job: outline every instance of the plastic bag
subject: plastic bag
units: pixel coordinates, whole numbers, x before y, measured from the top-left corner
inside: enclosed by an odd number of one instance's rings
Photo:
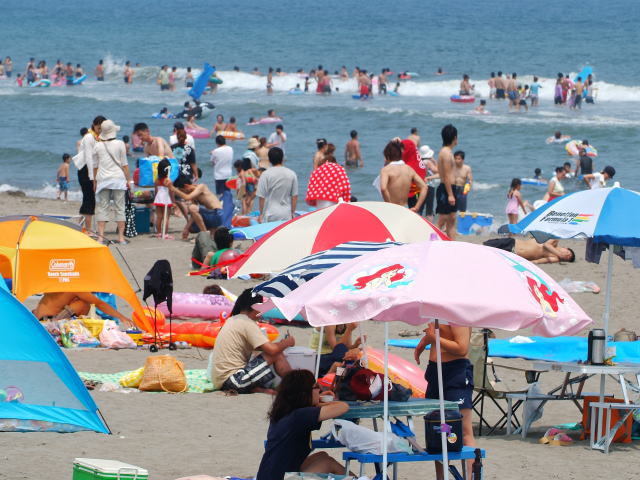
[[[559,284],[567,293],[581,293],[585,292],[598,293],[600,292],[600,287],[596,283],[587,281],[574,281],[568,278],[564,278]]]
[[[94,337],[91,334],[79,319],[72,319],[74,320],[60,321],[58,323],[62,345],[67,348],[84,347],[96,347],[101,343]]]
[[[144,367],[141,367],[138,369],[130,372],[124,375],[119,381],[120,385],[124,387],[133,388],[138,388],[140,385],[143,377],[144,371]]]
[[[347,448],[354,452],[381,455],[383,448],[383,433],[374,431],[364,427],[357,425],[350,421],[344,420],[334,420],[332,430],[334,437]],[[394,453],[398,452],[411,453],[412,449],[408,441],[399,437],[389,431],[387,434],[387,447],[388,453]]]
[[[136,343],[124,332],[120,330],[114,321],[106,320],[99,336],[100,342],[104,347],[114,349],[133,348],[137,347]]]

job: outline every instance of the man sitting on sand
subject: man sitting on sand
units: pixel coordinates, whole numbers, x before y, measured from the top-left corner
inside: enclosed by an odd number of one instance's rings
[[[185,182],[179,189],[172,185],[168,188],[176,195],[184,200],[195,202],[188,207],[189,215],[187,222],[182,234],[183,239],[187,239],[194,223],[200,231],[209,230],[212,234],[222,223],[222,204],[216,195],[211,192],[206,184],[202,183],[195,185]]]
[[[425,200],[427,193],[427,187],[425,182],[415,171],[402,160],[402,142],[395,140],[388,143],[384,150],[385,165],[380,172],[380,191],[385,202],[406,206],[413,183],[419,191],[418,200],[411,210],[415,212],[419,212]]]
[[[510,237],[508,238],[501,238],[491,239],[483,243],[484,245],[500,249],[514,253],[536,264],[542,264],[566,262],[571,263],[575,261],[575,253],[571,248],[558,247],[558,240],[550,240],[541,244],[534,239],[518,239]]]
[[[106,314],[116,318],[127,328],[134,327],[131,321],[108,304],[91,293],[85,292],[57,292],[55,293],[45,293],[32,313],[38,320],[55,319],[64,319],[88,314],[92,303],[97,308]]]
[[[220,390],[235,391],[239,393],[275,393],[269,387],[276,374],[282,377],[292,369],[282,351],[295,345],[295,339],[289,336],[277,343],[270,342],[265,334],[257,324],[260,313],[253,308],[254,304],[262,303],[263,299],[261,295],[254,294],[251,289],[246,289],[238,298],[231,312],[231,316],[225,323],[217,336],[215,348],[210,357],[209,364],[209,375],[215,388]],[[255,351],[260,352],[252,357]]]

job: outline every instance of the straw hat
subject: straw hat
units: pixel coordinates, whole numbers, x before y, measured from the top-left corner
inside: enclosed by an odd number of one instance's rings
[[[108,140],[116,138],[116,133],[120,130],[120,126],[116,125],[112,120],[105,120],[101,125],[101,132],[99,136],[100,140]]]
[[[427,145],[422,145],[419,150],[421,160],[422,159],[428,159],[433,158],[434,154],[434,151]]]
[[[260,145],[260,144],[257,138],[251,137],[248,141],[248,143],[247,148],[251,150],[254,149],[258,148]]]

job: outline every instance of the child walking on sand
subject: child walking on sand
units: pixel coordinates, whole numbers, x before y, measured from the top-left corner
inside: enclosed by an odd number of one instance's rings
[[[517,178],[512,179],[510,188],[507,195],[508,200],[505,211],[508,217],[509,224],[515,224],[518,222],[519,210],[521,208],[523,212],[527,213],[527,207],[531,212],[533,210],[528,202],[522,200],[522,197],[520,191],[522,184],[521,180]]]
[[[68,198],[69,182],[68,184],[69,174],[69,166],[71,157],[68,153],[64,153],[62,157],[62,162],[58,169],[56,174],[56,178],[58,186],[57,199],[60,200],[62,195],[66,202]]]
[[[174,203],[173,193],[169,189],[172,183],[169,177],[171,166],[169,160],[164,159],[159,162],[157,168],[158,173],[155,185],[155,193],[154,204],[156,208],[156,219],[155,223],[156,227],[157,237],[165,239],[172,239],[174,238],[166,233],[169,227],[170,214],[168,210]]]

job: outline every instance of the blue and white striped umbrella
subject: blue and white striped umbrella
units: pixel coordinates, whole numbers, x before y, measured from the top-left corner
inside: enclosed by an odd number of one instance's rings
[[[520,234],[531,233],[539,242],[551,238],[590,238],[599,243],[629,246],[640,246],[640,193],[615,186],[617,187],[580,191],[565,195],[554,200],[537,209],[515,225],[509,225],[509,232]]]
[[[329,269],[349,260],[371,252],[403,244],[398,242],[346,242],[335,247],[306,257],[292,265],[269,280],[257,285],[253,290],[256,293],[268,297],[283,297],[313,278]]]
[[[554,200],[537,209],[515,225],[509,225],[508,229],[511,233],[522,234],[531,233],[538,242],[543,242],[550,238],[562,239],[577,238],[589,238],[599,243],[610,244],[609,250],[607,274],[607,283],[603,321],[606,334],[608,330],[611,296],[613,261],[612,244],[628,247],[640,247],[640,193],[622,188],[617,185],[611,188],[605,188],[581,191],[565,195]]]

